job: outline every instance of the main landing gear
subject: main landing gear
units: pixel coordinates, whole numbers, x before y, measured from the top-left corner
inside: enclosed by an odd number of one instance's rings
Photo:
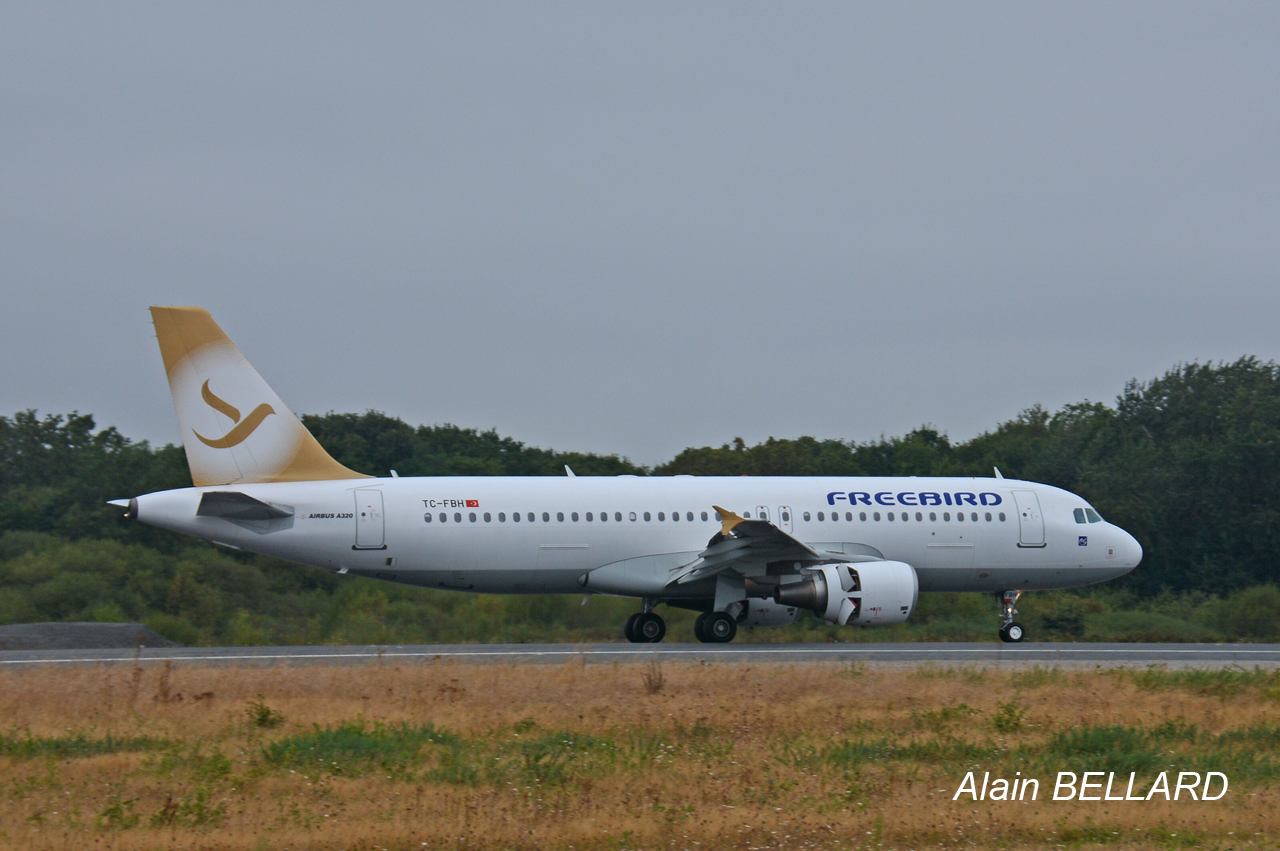
[[[627,620],[624,627],[624,635],[631,643],[655,643],[661,641],[665,635],[666,627],[663,618],[651,610],[658,601],[644,600],[642,611],[631,615]],[[704,612],[697,617],[694,626],[694,632],[697,639],[705,643],[729,643],[735,638],[737,630],[737,622],[734,617],[725,612]]]
[[[1008,590],[997,595],[1000,602],[1003,624],[999,631],[999,636],[1002,642],[1009,643],[1018,643],[1024,640],[1025,634],[1024,627],[1013,619],[1018,613],[1015,606],[1022,592],[1017,590]]]
[[[727,643],[732,641],[736,635],[737,624],[733,617],[724,612],[706,612],[699,615],[695,621],[694,628],[695,637],[700,641],[706,643]]]
[[[642,612],[631,615],[626,622],[624,628],[624,635],[631,643],[653,643],[660,642],[665,635],[666,626],[663,618],[652,611],[656,601],[644,600]]]

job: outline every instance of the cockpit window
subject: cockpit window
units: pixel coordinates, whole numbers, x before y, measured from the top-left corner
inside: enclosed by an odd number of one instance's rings
[[[1102,522],[1102,519],[1098,513],[1092,508],[1086,508],[1085,512],[1090,523],[1097,523]]]
[[[1073,511],[1075,522],[1079,524],[1085,524],[1087,521],[1084,509],[1080,508],[1077,508]]]

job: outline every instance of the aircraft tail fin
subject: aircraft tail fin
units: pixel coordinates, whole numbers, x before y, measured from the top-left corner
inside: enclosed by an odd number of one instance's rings
[[[331,480],[367,477],[338,463],[324,450],[239,351],[206,310],[196,307],[154,307],[150,308],[183,439],[194,485],[203,486],[264,482]]]

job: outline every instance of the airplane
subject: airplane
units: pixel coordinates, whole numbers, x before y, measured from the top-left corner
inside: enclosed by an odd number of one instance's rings
[[[998,597],[1001,641],[1019,643],[1027,635],[1014,607],[1023,591],[1069,588],[1112,580],[1136,568],[1144,553],[1134,537],[1103,519],[1083,498],[1049,485],[995,477],[578,477],[492,477],[376,477],[350,470],[329,456],[204,309],[197,307],[150,308],[194,486],[111,501],[134,520],[223,545],[334,571],[436,589],[503,594],[600,594],[640,599],[640,610],[628,617],[622,633],[631,643],[661,642],[667,629],[657,605],[699,611],[693,634],[704,643],[729,643],[741,627],[784,626],[805,610],[832,624],[872,626],[904,623],[916,608],[920,592],[990,592]]]

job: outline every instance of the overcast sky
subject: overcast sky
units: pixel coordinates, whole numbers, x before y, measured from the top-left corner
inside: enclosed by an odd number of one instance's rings
[[[535,446],[619,453],[650,465],[690,446],[803,435],[865,440],[931,424],[963,441],[1033,405],[1114,399],[1128,378],[1151,379],[1180,361],[1280,357],[1280,3],[739,4],[41,4],[0,4],[0,413],[83,411],[137,439],[180,440],[147,305],[204,305],[296,413],[380,410],[412,422],[491,427]]]

